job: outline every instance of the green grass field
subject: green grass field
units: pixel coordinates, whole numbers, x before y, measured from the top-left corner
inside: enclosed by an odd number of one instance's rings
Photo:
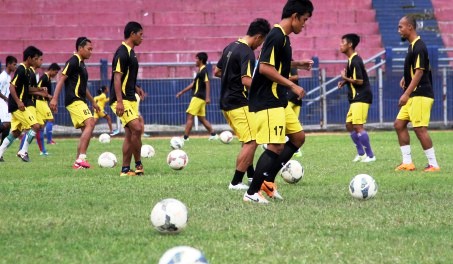
[[[164,162],[169,151],[169,139],[144,139],[143,143],[154,145],[156,157],[143,160],[146,177],[119,178],[119,167],[104,170],[96,166],[92,169],[75,171],[71,167],[75,154],[77,139],[59,139],[57,145],[49,146],[50,157],[40,157],[35,142],[30,150],[31,163],[23,163],[15,156],[18,146],[17,141],[4,155],[6,162],[0,164],[0,263],[157,263],[161,255],[169,248],[180,245],[188,245],[202,250],[211,263],[453,263],[453,187],[453,149],[452,132],[436,132],[431,133],[442,172],[428,174],[421,171],[427,162],[416,137],[411,132],[413,158],[418,170],[413,172],[395,172],[393,168],[401,162],[401,156],[395,132],[371,132],[370,136],[378,161],[372,164],[356,164],[351,162],[356,152],[347,133],[328,135],[308,134],[301,161],[305,168],[304,180],[294,185],[286,184],[278,177],[279,191],[286,200],[272,202],[268,205],[249,204],[242,201],[243,193],[226,189],[234,171],[235,158],[240,146],[236,138],[229,146],[218,142],[210,142],[205,138],[191,138],[184,148],[189,156],[189,165],[183,171],[173,171]],[[161,235],[150,226],[149,215],[152,207],[160,200],[171,197],[181,200],[189,208],[189,224],[179,235]],[[353,200],[348,191],[348,184],[352,177],[360,173],[372,174],[380,188],[374,199],[365,201]],[[93,139],[87,156],[94,166],[99,154],[104,151],[114,152],[120,160],[122,140],[114,138],[110,144],[102,144]],[[257,157],[263,151],[259,147]]]

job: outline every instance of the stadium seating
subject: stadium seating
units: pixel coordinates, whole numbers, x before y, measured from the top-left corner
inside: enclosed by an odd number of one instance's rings
[[[434,15],[438,23],[439,29],[443,42],[446,47],[453,47],[453,20],[451,19],[451,15],[453,12],[453,8],[451,5],[451,1],[447,0],[432,0],[434,11]],[[453,53],[451,51],[447,53],[450,58],[453,58]],[[450,65],[453,66],[453,62],[450,62]]]
[[[262,17],[268,19],[272,24],[279,23],[284,0],[254,0],[248,1],[238,0],[218,1],[214,3],[208,0],[136,1],[128,0],[120,1],[100,0],[86,1],[50,0],[45,2],[18,0],[8,2],[0,6],[1,43],[0,59],[10,53],[19,57],[22,51],[27,45],[35,45],[45,52],[45,63],[56,61],[63,64],[74,50],[75,39],[79,36],[87,36],[93,41],[94,53],[88,63],[99,63],[101,58],[110,61],[115,50],[123,38],[123,29],[126,22],[132,20],[140,22],[145,28],[145,40],[137,50],[140,62],[193,62],[194,54],[200,51],[208,52],[210,61],[217,62],[223,47],[233,40],[245,34],[248,25],[253,18]],[[318,56],[321,60],[345,60],[344,56],[338,52],[339,37],[344,33],[355,32],[362,36],[362,42],[358,50],[365,59],[382,49],[381,40],[378,25],[375,21],[375,12],[372,8],[371,0],[349,0],[343,1],[328,0],[314,2],[315,12],[302,33],[292,37],[293,49],[297,59]],[[184,70],[168,66],[141,71],[141,78],[185,77],[191,76],[193,68]],[[99,78],[99,70],[90,66],[90,78]],[[338,74],[338,67],[328,72]]]

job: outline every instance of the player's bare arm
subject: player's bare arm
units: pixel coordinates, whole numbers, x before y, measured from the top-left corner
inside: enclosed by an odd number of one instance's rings
[[[140,99],[140,100],[144,100],[145,96],[146,98],[146,93],[144,91],[140,86],[136,86],[135,88],[135,92],[139,95]]]
[[[60,78],[57,83],[56,88],[54,92],[53,98],[51,100],[49,104],[49,108],[53,111],[51,112],[57,113],[57,109],[58,97],[61,92],[62,89],[65,81],[68,77],[67,76],[63,74]]]
[[[423,75],[423,70],[421,69],[416,69],[415,72],[414,76],[413,76],[411,81],[409,85],[399,100],[399,104],[398,104],[400,107],[405,105],[409,99],[409,98],[411,94],[415,88],[419,83]]]
[[[219,79],[222,75],[222,70],[217,67],[215,67],[214,72],[214,76],[219,77]]]
[[[122,73],[118,72],[114,72],[114,88],[117,100],[116,109],[116,113],[120,118],[124,113],[124,108],[122,95],[121,86],[121,81]]]
[[[246,88],[248,90],[250,89],[252,81],[252,78],[249,76],[245,76],[247,75],[243,76],[242,75],[241,81],[242,83]]]
[[[363,80],[359,79],[353,79],[346,76],[346,71],[345,69],[341,71],[341,76],[344,82],[347,82],[353,85],[355,85],[359,86],[363,84]]]
[[[286,87],[289,89],[298,96],[298,100],[304,97],[305,93],[304,89],[278,73],[274,66],[265,63],[261,63],[260,65],[259,72],[265,76],[270,80]]]
[[[178,98],[186,92],[190,90],[190,88],[191,90],[194,84],[194,82],[191,83],[191,84],[186,87],[181,91],[176,94],[176,98]]]
[[[302,60],[298,61],[291,61],[291,67],[295,67],[299,69],[310,70],[311,70],[314,63],[314,61],[312,60]]]
[[[206,90],[206,104],[210,104],[210,82],[208,81],[205,82]]]
[[[403,75],[402,80],[401,78],[399,85],[400,83],[400,88],[404,90],[405,88],[405,82],[404,77]]]

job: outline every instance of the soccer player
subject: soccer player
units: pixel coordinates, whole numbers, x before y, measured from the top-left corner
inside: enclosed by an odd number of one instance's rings
[[[11,124],[11,113],[8,112],[8,98],[10,93],[10,89],[11,75],[16,70],[17,60],[14,56],[7,56],[5,62],[5,67],[4,71],[0,75],[0,131],[1,135],[0,144],[2,143],[5,138],[9,135]],[[3,161],[3,157],[0,157],[0,161]]]
[[[95,101],[87,88],[88,80],[88,73],[84,62],[91,57],[93,47],[91,41],[86,37],[79,37],[76,41],[76,52],[66,63],[62,71],[62,75],[57,84],[54,95],[50,102],[49,106],[55,114],[57,110],[58,97],[61,92],[64,84],[65,90],[65,106],[69,113],[74,127],[78,129],[80,128],[82,133],[77,148],[76,159],[72,167],[75,169],[86,169],[91,167],[87,160],[87,151],[95,124],[94,119],[86,102],[87,98],[91,103],[95,111],[100,111],[99,107]]]
[[[433,144],[428,132],[428,127],[430,119],[430,114],[434,99],[429,57],[426,45],[420,38],[416,31],[416,21],[413,16],[407,15],[400,19],[398,26],[398,31],[403,41],[406,40],[410,42],[405,60],[404,67],[404,75],[400,82],[400,87],[404,90],[399,100],[400,110],[395,120],[394,125],[398,138],[403,160],[401,164],[395,168],[396,171],[412,171],[416,169],[411,156],[410,138],[407,126],[410,121],[415,133],[420,142],[423,149],[428,160],[428,164],[423,171],[428,172],[441,171],[436,159]]]
[[[46,87],[49,95],[52,95],[52,85],[51,80],[56,77],[58,73],[61,69],[57,63],[52,63],[49,67],[47,71],[42,75],[38,84],[38,87]],[[52,138],[52,134],[54,118],[53,115],[48,106],[49,99],[45,100],[47,101],[37,102],[37,110],[39,110],[38,104],[44,105],[43,102],[45,103],[44,109],[46,110],[41,114],[45,114],[45,118],[46,122],[45,127],[47,140],[47,144],[56,144]],[[44,136],[42,136],[42,141],[44,146]],[[41,133],[44,135],[42,130]]]
[[[229,189],[238,190],[248,189],[248,186],[242,183],[246,170],[249,178],[252,178],[254,173],[253,162],[254,155],[257,145],[255,140],[256,132],[253,113],[249,112],[248,105],[248,91],[251,85],[252,79],[252,75],[255,65],[255,56],[253,51],[257,49],[263,42],[270,30],[270,26],[268,21],[259,17],[251,23],[245,36],[229,44],[223,51],[223,53],[215,69],[215,76],[221,77],[221,86],[220,107],[226,120],[237,136],[242,143],[242,147],[236,159],[236,169],[232,180],[229,185]]]
[[[39,125],[36,116],[36,111],[32,97],[34,95],[46,96],[48,95],[46,91],[40,91],[34,87],[30,87],[30,73],[29,69],[31,66],[38,67],[42,61],[43,52],[33,46],[28,46],[23,53],[23,62],[18,67],[10,84],[10,92],[8,100],[8,109],[12,116],[11,123],[11,132],[4,140],[0,147],[0,158],[6,150],[21,133],[22,131],[26,130],[25,140],[23,145],[17,154],[17,156],[25,162],[29,162],[28,149],[30,143],[31,143],[39,129]]]
[[[110,103],[112,111],[120,118],[125,131],[125,138],[122,149],[123,153],[123,161],[120,176],[129,176],[144,175],[144,170],[140,154],[142,144],[141,140],[142,124],[139,119],[138,105],[135,94],[137,94],[142,97],[144,93],[142,89],[136,86],[137,76],[139,67],[134,48],[142,43],[143,39],[143,27],[137,22],[131,21],[126,24],[124,31],[124,40],[119,48],[115,52],[112,64],[113,71],[112,76],[110,90],[111,96]],[[134,156],[135,164],[135,171],[130,168],[132,156]]]
[[[307,20],[312,16],[313,6],[309,0],[288,0],[283,9],[281,22],[271,29],[264,42],[257,67],[254,74],[250,91],[249,105],[250,111],[255,112],[257,132],[256,139],[257,144],[267,144],[267,148],[259,158],[251,185],[243,197],[245,202],[268,203],[267,199],[260,194],[260,190],[263,184],[263,189],[269,197],[283,199],[277,191],[274,181],[277,173],[280,169],[305,142],[305,133],[296,115],[288,106],[286,92],[288,88],[302,99],[305,93],[304,89],[289,80],[291,66],[310,70],[314,61],[292,61],[292,52],[289,34],[293,33],[297,34],[301,32]],[[289,139],[285,145],[285,133]]]
[[[111,137],[112,136],[113,136],[112,122],[110,117],[105,111],[105,104],[110,100],[107,96],[108,92],[108,87],[104,85],[100,88],[97,92],[98,95],[94,97],[94,99],[98,105],[101,110],[102,111],[96,112],[95,110],[94,115],[95,124],[96,124],[99,118],[105,118],[107,121]]]
[[[357,154],[353,161],[354,162],[373,162],[377,160],[372,150],[368,134],[364,128],[367,118],[369,108],[372,102],[372,94],[368,77],[362,58],[357,53],[355,50],[360,41],[360,37],[356,34],[353,33],[342,36],[340,47],[340,51],[348,57],[348,61],[347,68],[341,72],[342,80],[337,84],[340,89],[345,85],[348,85],[348,98],[350,105],[349,111],[346,116],[346,128],[356,146]]]
[[[47,156],[48,153],[45,147],[43,129],[46,121],[51,115],[53,119],[53,117],[49,108],[46,100],[51,98],[50,94],[46,97],[34,95],[32,96],[33,106],[30,106],[35,108],[36,118],[39,125],[39,129],[35,136],[40,152],[40,156]],[[36,67],[31,66],[29,67],[30,87],[32,89],[43,90],[47,91],[47,87],[43,86],[38,88],[38,78],[36,73],[36,69],[41,67],[42,63],[42,56]],[[25,142],[25,137],[22,137],[21,142],[19,149],[21,148]]]
[[[176,94],[176,98],[178,98],[186,92],[192,90],[193,93],[191,101],[186,111],[187,115],[187,118],[184,135],[184,139],[185,141],[189,140],[189,136],[193,125],[194,120],[194,116],[197,116],[199,120],[207,130],[210,134],[209,140],[214,140],[218,139],[218,135],[214,131],[211,124],[206,118],[206,104],[210,104],[210,84],[208,74],[206,67],[208,56],[205,52],[201,52],[195,55],[196,61],[196,65],[199,69],[193,82],[186,87],[181,91]]]

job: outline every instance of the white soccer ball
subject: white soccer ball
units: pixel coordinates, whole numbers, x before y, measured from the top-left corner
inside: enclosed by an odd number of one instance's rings
[[[280,172],[281,176],[282,176],[283,180],[289,183],[296,183],[300,181],[303,178],[304,174],[304,167],[296,160],[289,160],[282,168]]]
[[[106,133],[102,133],[99,137],[99,142],[102,143],[110,143],[110,135]]]
[[[229,131],[223,131],[219,136],[222,143],[227,144],[229,144],[233,139],[233,134]]]
[[[170,145],[172,149],[179,149],[183,148],[184,144],[184,140],[180,137],[172,137],[170,141]]]
[[[158,264],[207,264],[208,262],[205,257],[201,251],[192,247],[186,246],[178,246],[170,249],[165,252],[160,259]]]
[[[173,150],[168,154],[167,159],[167,163],[169,166],[171,168],[175,170],[180,170],[184,168],[188,163],[189,159],[187,154],[182,150],[178,149],[174,150]]]
[[[144,144],[146,145],[142,145],[141,150],[141,157],[145,158],[149,158],[154,156],[155,155],[155,151],[153,147],[150,145]]]
[[[98,165],[103,168],[111,168],[115,167],[117,163],[117,159],[115,155],[113,153],[109,152],[105,152],[101,154],[98,159]]]
[[[375,181],[370,175],[364,174],[357,174],[351,181],[349,185],[349,191],[350,193],[354,198],[364,200],[369,199],[375,196],[378,190],[378,187]]]
[[[164,199],[157,203],[153,208],[150,215],[150,220],[155,229],[162,233],[178,233],[186,227],[188,219],[188,211],[186,206],[180,201],[172,198],[167,198],[169,199]]]

